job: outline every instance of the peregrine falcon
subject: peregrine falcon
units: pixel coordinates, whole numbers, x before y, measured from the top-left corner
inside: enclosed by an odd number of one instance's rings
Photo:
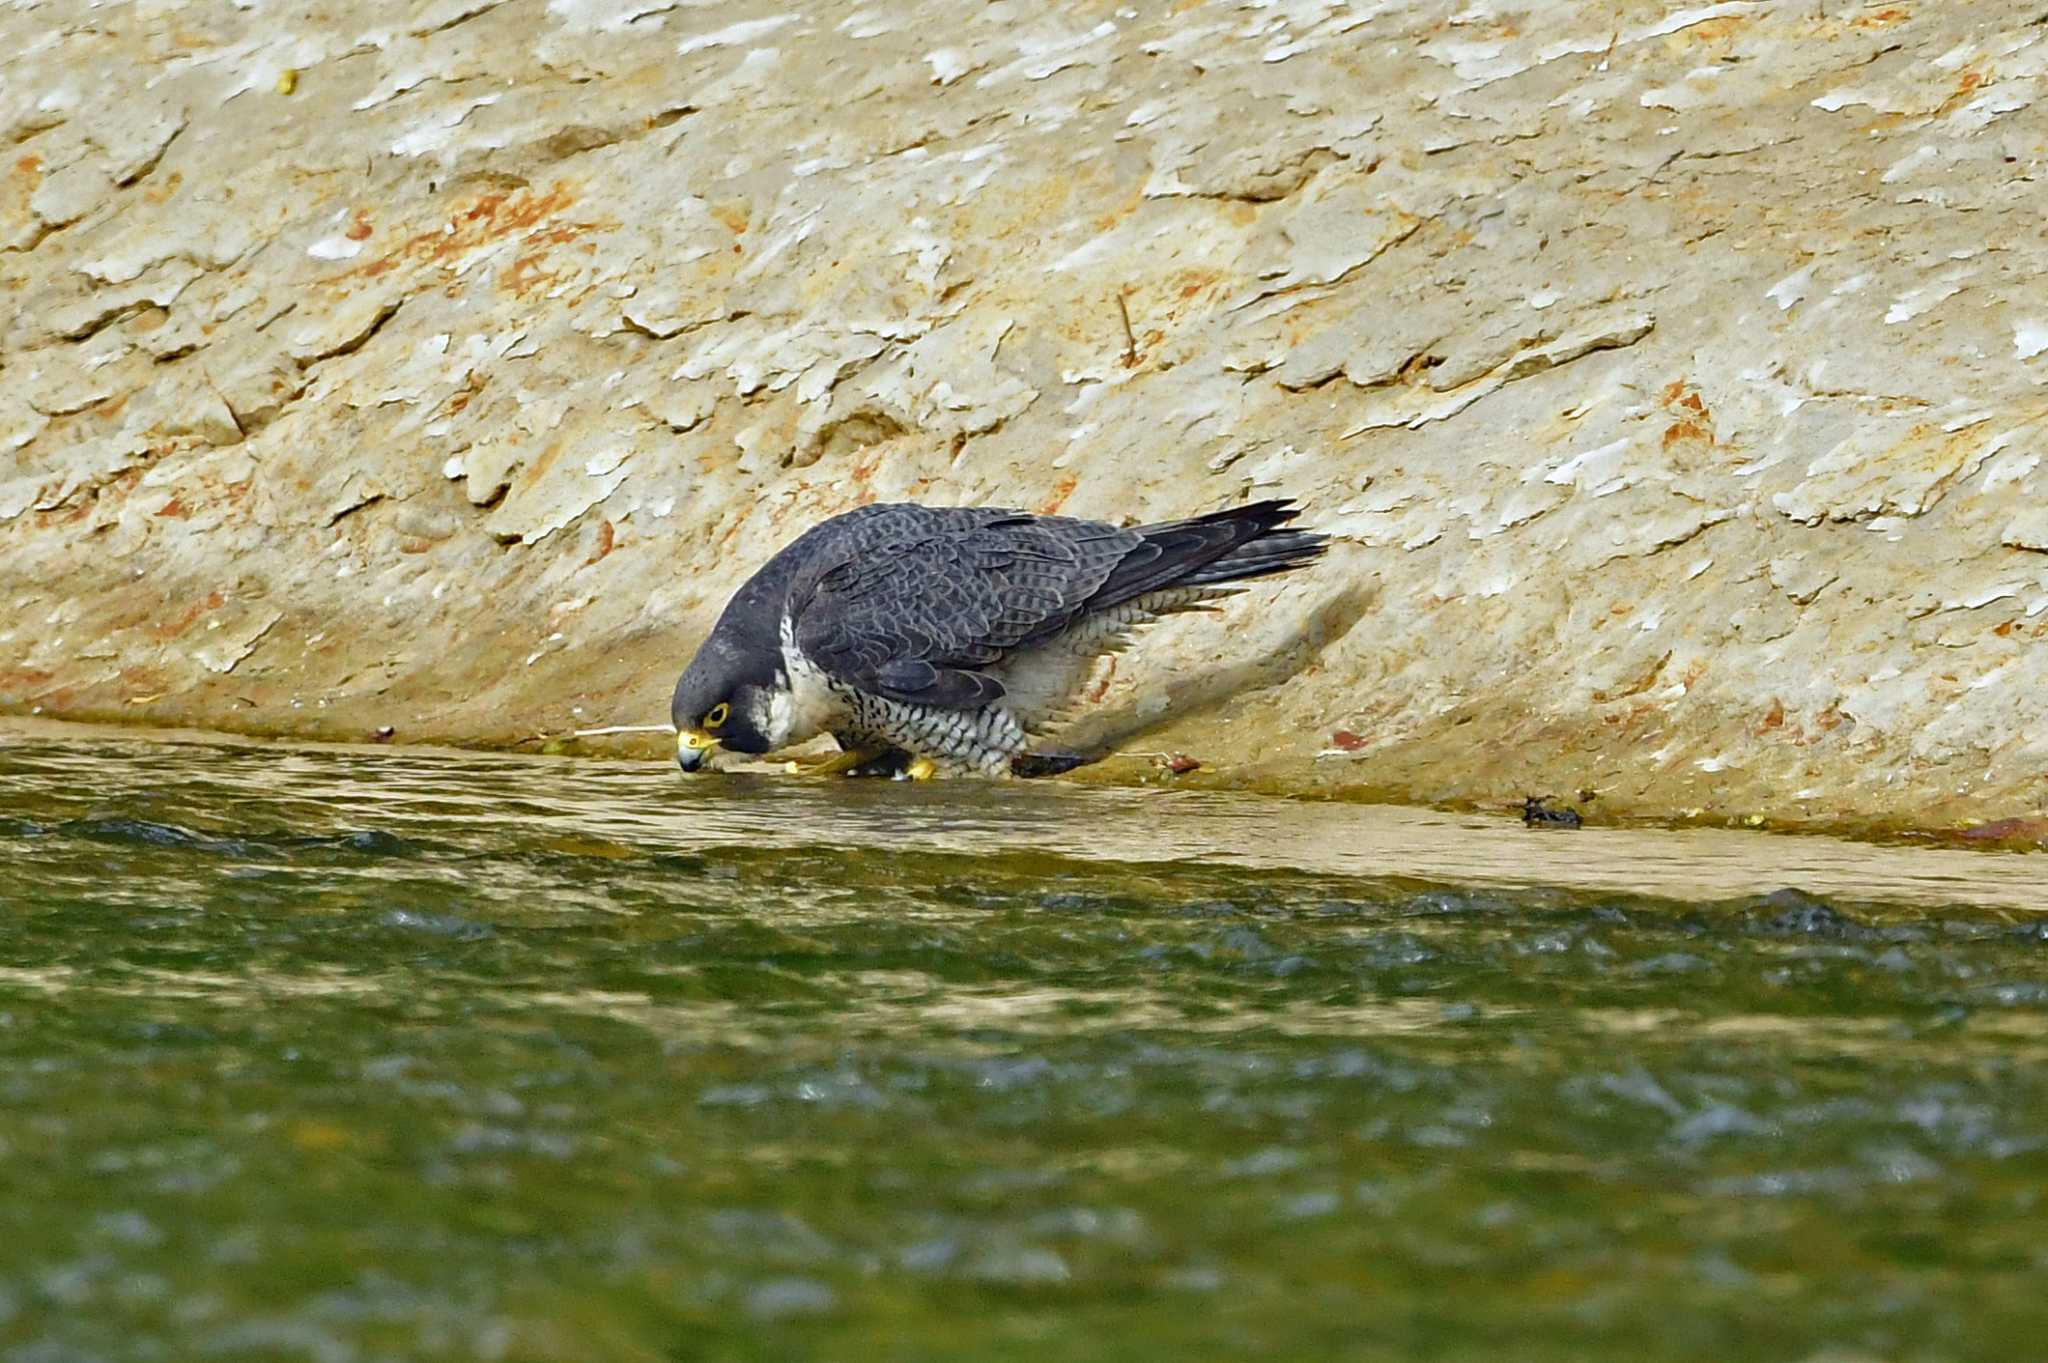
[[[892,769],[919,779],[935,774],[1043,775],[1081,764],[1077,755],[1031,752],[1032,742],[1066,714],[1097,657],[1123,648],[1137,629],[1166,614],[1202,607],[1239,589],[1230,585],[1300,567],[1324,552],[1325,535],[1287,527],[1297,510],[1285,500],[1268,500],[1184,520],[1134,527],[997,508],[872,504],[821,522],[782,549],[738,590],[676,685],[671,702],[681,767],[696,772],[716,748],[761,755],[831,732],[843,750],[824,771]]]

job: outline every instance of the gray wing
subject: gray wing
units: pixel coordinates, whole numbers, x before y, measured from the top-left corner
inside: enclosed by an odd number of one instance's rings
[[[810,591],[795,603],[796,641],[806,656],[833,676],[864,691],[903,701],[960,709],[989,704],[1004,695],[1003,685],[986,670],[1010,652],[1052,638],[1089,609],[1106,582],[1145,543],[1136,532],[1096,522],[1019,514],[914,532],[889,542],[867,545],[819,575]]]

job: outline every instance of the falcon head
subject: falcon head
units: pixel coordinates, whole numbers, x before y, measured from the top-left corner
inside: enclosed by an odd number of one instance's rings
[[[787,731],[787,692],[772,658],[761,658],[715,629],[676,683],[670,712],[678,735],[678,763],[686,773],[698,770],[713,751],[722,748],[749,754],[766,753],[781,745]]]

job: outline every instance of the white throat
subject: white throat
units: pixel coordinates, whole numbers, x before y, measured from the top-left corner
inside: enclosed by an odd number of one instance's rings
[[[781,622],[780,637],[783,665],[777,676],[763,731],[770,739],[773,750],[804,743],[831,728],[844,709],[826,674],[808,659],[796,645],[793,622],[786,614]]]

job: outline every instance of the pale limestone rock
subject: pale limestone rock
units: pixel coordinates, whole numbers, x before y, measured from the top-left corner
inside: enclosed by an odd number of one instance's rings
[[[0,649],[0,705],[352,737],[393,722],[409,735],[505,743],[587,722],[659,721],[673,674],[740,578],[806,524],[875,497],[1006,504],[1123,519],[1171,517],[1249,496],[1295,495],[1338,542],[1319,568],[1250,593],[1225,620],[1175,620],[1105,671],[1089,734],[1193,751],[1226,780],[1484,802],[1593,786],[1614,811],[1940,824],[2048,803],[2048,314],[2041,308],[2048,33],[2029,6],[1685,3],[1517,11],[1438,0],[1294,0],[1076,12],[894,0],[842,7],[634,0],[346,0],[311,13],[172,0],[113,15],[82,0],[0,8],[0,583],[20,617]]]

